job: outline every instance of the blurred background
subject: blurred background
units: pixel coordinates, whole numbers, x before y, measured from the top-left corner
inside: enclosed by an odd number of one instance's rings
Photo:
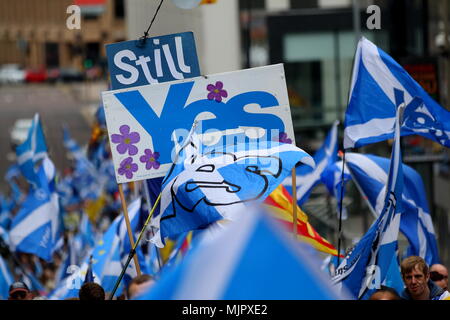
[[[429,94],[446,109],[450,104],[449,0],[204,0],[199,7],[189,10],[180,9],[171,1],[165,0],[148,35],[155,36],[193,30],[202,74],[210,74],[278,63],[284,64],[297,145],[311,153],[318,149],[335,119],[343,120],[347,102],[356,45],[360,36],[365,36],[397,60],[423,87]],[[25,139],[34,113],[40,112],[51,155],[59,172],[70,166],[63,145],[61,125],[66,122],[77,142],[88,142],[95,112],[99,105],[101,92],[108,89],[108,75],[104,44],[140,38],[147,28],[160,1],[155,0],[0,0],[0,175],[4,176],[7,168],[15,159],[14,147]],[[441,258],[446,265],[450,265],[450,152],[439,145],[418,135],[402,138],[404,162],[417,170],[423,178],[438,239]],[[304,207],[317,231],[336,245],[338,224],[334,204],[323,186],[318,186]],[[343,222],[344,247],[350,247],[371,225],[373,218],[357,190],[351,184],[344,200],[348,210],[348,219]],[[66,21],[70,15],[65,10],[72,4],[81,6],[81,29],[67,29]],[[390,157],[389,141],[362,148],[357,151]],[[380,28],[371,30],[367,20],[374,14],[366,10],[371,4],[380,7]],[[0,191],[7,192],[6,184],[0,184]]]

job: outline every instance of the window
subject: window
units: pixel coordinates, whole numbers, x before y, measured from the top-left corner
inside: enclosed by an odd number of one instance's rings
[[[115,17],[119,19],[123,19],[125,16],[125,9],[124,0],[115,0],[114,7],[114,9]]]

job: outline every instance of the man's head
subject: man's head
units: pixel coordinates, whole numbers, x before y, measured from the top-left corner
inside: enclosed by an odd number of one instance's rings
[[[440,264],[435,264],[430,267],[430,277],[432,281],[434,281],[437,285],[445,290],[448,290],[448,270],[444,265]]]
[[[152,286],[154,282],[153,278],[149,275],[145,274],[143,274],[132,279],[127,289],[127,295],[128,299],[131,299],[142,293],[151,286]]]
[[[30,291],[26,284],[22,282],[14,282],[9,288],[9,295],[8,300],[31,300],[32,296]]]
[[[83,284],[79,292],[79,299],[82,300],[105,300],[105,292],[103,288],[98,284],[93,282],[90,282]]]
[[[400,297],[395,290],[395,289],[389,287],[383,286],[381,286],[381,288],[377,290],[376,291],[370,298],[369,300],[398,300],[402,299]]]
[[[403,280],[406,287],[413,300],[428,299],[429,295],[428,280],[430,279],[428,267],[426,263],[421,257],[415,256],[410,256],[402,261],[401,266],[401,271]]]

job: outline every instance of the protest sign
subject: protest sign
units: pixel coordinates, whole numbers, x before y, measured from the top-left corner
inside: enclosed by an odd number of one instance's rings
[[[258,128],[257,132],[265,134],[271,140],[294,143],[294,136],[283,65],[278,64],[269,66],[194,78],[153,85],[103,92],[103,101],[117,182],[121,183],[142,180],[164,176],[172,163],[176,153],[175,147],[180,144],[179,138],[188,133],[195,120],[202,120],[202,132],[206,135],[213,132],[222,132],[229,129],[245,130],[251,128]],[[262,138],[261,134],[252,137],[247,134],[248,138]],[[216,141],[217,145],[224,141]],[[276,132],[275,136],[269,132]]]
[[[200,72],[194,37],[192,32],[185,32],[183,33],[173,34],[150,38],[120,42],[106,45],[106,51],[111,82],[111,88],[116,89],[126,88],[171,81],[195,77],[200,75]]]

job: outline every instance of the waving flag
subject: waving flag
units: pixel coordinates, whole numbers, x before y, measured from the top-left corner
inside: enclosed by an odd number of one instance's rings
[[[138,234],[143,226],[143,219],[145,218],[143,215],[143,210],[141,210],[141,198],[139,197],[129,204],[128,209],[130,224],[134,239],[133,239],[135,243],[137,238],[134,234]],[[117,230],[117,236],[119,239],[119,249],[120,259],[123,265],[124,265],[132,248],[131,245],[126,226],[124,217],[123,216],[119,222]],[[126,284],[133,278],[137,276],[135,264],[134,265],[134,258],[130,263],[124,277],[124,283]],[[143,272],[144,273],[148,273],[146,269],[146,262],[140,246],[136,247],[136,254],[138,258],[139,264]]]
[[[400,131],[399,120],[397,117],[395,129],[395,138],[392,150],[391,161],[384,200],[383,208],[380,215],[368,231],[346,257],[338,267],[333,282],[340,287],[344,286],[358,299],[367,299],[375,290],[379,288],[388,275],[388,271],[391,265],[392,257],[396,255],[398,234],[399,229],[401,212],[403,211],[401,198],[403,189],[403,174],[400,149]]]
[[[122,270],[121,266],[119,252],[119,239],[117,236],[117,228],[122,216],[116,217],[102,237],[82,263],[80,268],[76,268],[70,271],[68,276],[61,282],[49,296],[50,300],[60,300],[78,296],[79,290],[85,278],[89,265],[90,254],[92,256],[92,273],[94,277],[94,282],[99,283],[104,288],[105,292],[112,291],[116,280]],[[122,287],[119,287],[117,294],[120,294]]]
[[[323,182],[325,170],[337,161],[338,143],[338,127],[339,121],[335,121],[322,146],[315,154],[313,158],[316,165],[313,169],[305,164],[296,169],[297,177],[297,194],[298,204],[301,205],[308,199],[312,190],[318,183]],[[288,192],[292,194],[292,181],[291,177],[287,177],[283,183],[287,188]]]
[[[402,200],[404,211],[401,218],[400,227],[401,232],[406,236],[410,244],[408,251],[408,256],[413,255],[421,256],[430,265],[439,263],[439,258],[435,233],[429,209],[423,182],[420,175],[413,169],[406,165],[402,165],[405,183],[403,190]],[[352,173],[353,179],[358,185],[367,199],[373,212],[378,216],[383,207],[383,198],[385,191],[385,187],[388,177],[388,172],[390,163],[389,159],[384,158],[373,155],[366,155],[354,153],[346,153],[346,165]]]
[[[192,248],[180,263],[163,273],[154,286],[137,298],[143,300],[189,299],[214,300],[218,299],[247,300],[306,299],[317,300],[328,300],[345,299],[349,297],[344,293],[339,293],[330,285],[329,278],[319,270],[320,262],[303,250],[304,244],[295,242],[283,232],[277,228],[277,224],[266,214],[249,208],[244,208],[245,212],[239,212],[239,218],[214,238],[207,241],[202,241]]]
[[[95,167],[87,158],[85,153],[71,137],[68,128],[64,125],[63,130],[64,144],[67,149],[74,159],[75,165],[73,176],[72,185],[76,190],[82,200],[91,199],[95,200],[99,198],[103,189],[103,185],[101,184],[100,177]]]
[[[343,169],[343,161],[339,161],[331,164],[327,167],[322,175],[322,181],[325,185],[330,195],[336,199],[337,203],[337,216],[339,217],[341,213],[341,206],[342,208],[342,214],[341,218],[345,221],[348,217],[346,207],[342,203],[345,193],[345,186],[347,182],[351,180],[351,176],[349,172],[347,167],[345,166],[343,175],[342,173]]]
[[[55,176],[55,167],[49,158],[45,158],[37,174],[37,188],[31,187],[28,196],[20,209],[12,221],[10,235],[10,242],[16,251],[24,252],[34,254],[47,261],[52,261],[52,255],[55,249],[56,244],[59,239],[60,224],[58,196],[55,190],[54,180]]]
[[[417,134],[433,140],[445,146],[450,147],[450,112],[444,109],[427,94],[423,89],[403,68],[388,55],[367,39],[362,38],[359,42],[356,52],[349,98],[349,104],[345,116],[344,149],[353,148],[393,138],[394,132],[394,125],[397,106],[403,101],[406,106],[403,125],[401,129],[401,135]],[[404,97],[396,95],[396,90],[404,93]]]
[[[197,135],[191,135],[187,143],[180,151],[180,156],[163,181],[160,213],[152,223],[160,229],[153,239],[158,246],[163,247],[163,238],[192,230],[201,229],[216,221],[223,219],[233,220],[240,211],[244,208],[246,203],[257,201],[262,202],[291,172],[292,168],[301,162],[314,167],[314,161],[306,152],[290,144],[284,144],[277,142],[249,143],[242,143],[235,145],[229,145],[219,149],[205,150],[201,154],[195,141]]]
[[[279,221],[288,228],[289,231],[293,230],[293,211],[292,198],[291,196],[283,185],[279,185],[266,199],[264,202],[271,210],[275,219]],[[337,250],[332,244],[318,234],[316,230],[311,225],[308,220],[308,216],[297,206],[297,211],[298,215],[297,222],[297,230],[298,238],[312,245],[316,249],[328,254],[337,255]]]
[[[0,298],[1,300],[5,300],[8,298],[9,294],[9,287],[13,282],[14,280],[12,274],[9,269],[5,261],[0,254]]]
[[[47,155],[47,148],[45,139],[38,113],[33,118],[32,124],[29,130],[27,138],[23,143],[16,148],[16,154],[18,163],[23,176],[26,178],[29,183],[33,185],[38,183],[39,179],[35,169],[35,166],[38,161],[44,159]]]

